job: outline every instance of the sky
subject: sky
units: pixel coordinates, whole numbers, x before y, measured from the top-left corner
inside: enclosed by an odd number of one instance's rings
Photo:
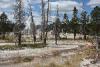
[[[75,6],[78,10],[78,14],[80,14],[83,10],[87,11],[88,15],[90,15],[90,13],[93,9],[95,6],[100,6],[100,0],[50,0],[50,8],[49,17],[49,21],[50,21],[54,22],[56,17],[57,9],[57,4],[59,8],[59,18],[60,16],[62,22],[63,18],[63,14],[66,13],[67,13],[67,14],[70,20],[72,16],[72,11]],[[29,12],[29,4],[28,6],[29,2],[32,6],[32,8],[34,19],[34,21],[36,25],[41,24],[41,0],[23,0],[23,3],[26,14]],[[15,0],[0,0],[0,15],[3,11],[4,12],[8,15],[8,19],[14,22],[14,10]],[[26,21],[25,22],[27,25],[28,27],[30,23],[30,16],[27,15],[25,19]],[[47,0],[44,0],[45,4],[45,11],[47,7]]]

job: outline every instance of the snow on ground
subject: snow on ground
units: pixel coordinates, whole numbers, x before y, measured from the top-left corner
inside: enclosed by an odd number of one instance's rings
[[[62,57],[66,57],[77,54],[74,52],[67,52],[69,53],[64,52],[62,53],[61,54]]]
[[[21,57],[28,56],[41,57],[44,55],[48,55],[46,56],[50,55],[53,55],[54,50],[55,51],[59,51],[57,52],[71,49],[77,48],[81,45],[85,45],[87,43],[81,40],[77,41],[73,40],[60,40],[58,41],[58,45],[53,44],[56,42],[53,40],[48,40],[48,44],[50,44],[46,46],[48,47],[40,48],[34,48],[36,49],[27,48],[20,50],[3,50],[5,51],[1,50],[0,51],[0,60],[5,60],[10,58]],[[61,55],[64,56],[64,54]],[[1,43],[0,45],[2,45]]]
[[[0,46],[9,45],[15,45],[15,43],[0,43]]]
[[[77,41],[73,40],[58,40],[58,46],[59,44],[62,45],[60,44],[67,45],[85,45],[87,42],[86,41],[78,40]],[[0,46],[7,45],[15,45],[15,43],[0,43]],[[53,40],[47,40],[47,43],[53,45],[55,44],[55,41]],[[27,44],[29,43],[30,44],[34,43],[32,42],[22,42]],[[38,42],[36,43],[40,43],[42,42]]]
[[[100,67],[100,62],[98,62],[95,64],[89,63],[94,60],[92,59],[82,59],[84,60],[80,63],[80,67]]]
[[[85,44],[83,43],[84,41],[79,40],[79,41],[74,41],[74,40],[58,40],[58,42],[59,44],[72,44],[72,45],[74,44],[75,45],[76,44],[76,45],[81,43],[82,44],[82,43]],[[65,35],[64,33],[60,33],[60,36],[63,38],[64,37],[70,38],[73,39],[74,37],[72,33],[66,33]],[[31,36],[32,37],[32,35],[23,35],[23,38],[24,38],[23,40],[26,39],[26,41],[29,41],[24,43],[31,43],[32,40]],[[3,46],[3,45],[15,45],[15,43],[6,43],[6,41],[5,40],[0,40],[0,46]],[[51,35],[51,32],[48,32],[48,38],[54,38],[55,36],[54,35]],[[54,44],[55,42],[54,40],[48,40],[48,42],[49,44]],[[76,35],[76,39],[83,36],[83,35],[78,34]],[[39,38],[39,35],[37,34],[37,38]],[[73,44],[72,44],[73,41]],[[38,40],[38,39],[37,39]]]
[[[56,63],[56,64],[64,64],[66,61],[70,60],[71,57],[71,55],[75,54],[76,53],[70,52],[70,53],[61,53],[60,56],[53,56],[53,57],[48,57],[48,58],[34,58],[34,60],[30,62],[27,62],[27,63],[18,63],[18,64],[6,64],[5,66],[4,64],[0,65],[0,67],[35,67],[35,65],[39,65],[40,64],[40,65],[47,65],[51,63]],[[64,54],[66,54],[64,55]],[[65,56],[65,55],[67,55]],[[40,67],[41,67],[41,66]],[[43,66],[42,66],[43,67]]]
[[[86,45],[87,42],[86,41],[78,40],[59,40],[57,41],[58,45]],[[55,44],[55,41],[53,40],[49,40],[47,41],[49,45],[50,43],[51,45]]]
[[[1,49],[0,54],[0,58],[2,59],[6,59],[16,57],[30,56],[39,56],[40,57],[44,54],[48,54],[46,55],[52,54],[53,51],[61,51],[71,49],[79,47],[76,45],[66,45],[68,46],[64,45],[60,45],[62,46],[52,46],[54,47],[50,46],[52,47],[48,46],[50,47],[40,48],[36,48],[34,49],[28,48],[21,50],[6,50],[2,51]]]
[[[64,38],[68,38],[73,39],[74,38],[74,34],[72,33],[60,33],[60,37]],[[48,38],[54,38],[55,37],[52,33],[52,31],[51,31],[49,32],[48,33]],[[81,34],[76,34],[76,38],[79,38],[84,36]],[[38,34],[37,37],[39,36]]]
[[[6,50],[2,51],[1,49],[0,54],[0,60],[5,60],[11,58],[19,57],[30,56],[36,57],[33,62],[25,63],[16,64],[6,65],[0,65],[0,67],[35,67],[33,65],[35,64],[33,63],[40,62],[41,64],[44,63],[46,64],[52,62],[57,62],[55,63],[62,64],[65,60],[66,62],[66,58],[67,56],[69,60],[70,56],[75,54],[75,52],[68,52],[69,48],[70,49],[78,48],[80,45],[84,45],[87,43],[85,41],[79,40],[75,41],[77,40],[58,40],[58,45],[55,45],[55,41],[53,40],[49,40],[47,41],[49,45],[47,47],[43,48],[34,48],[36,49],[27,48],[20,50],[12,50],[14,51],[10,50]],[[54,57],[49,57],[49,58],[44,60],[42,57],[45,55],[46,56],[52,56],[55,51],[58,52],[56,51],[60,52],[58,51],[65,51],[63,50],[68,50],[66,52],[62,52],[60,55],[60,57],[55,57],[53,56]],[[68,37],[73,38],[73,34],[69,34],[71,35],[67,35]],[[0,45],[2,45],[1,43]]]
[[[29,56],[33,56],[34,58],[34,60],[30,62],[26,63],[12,64],[5,64],[7,65],[3,64],[2,63],[4,62],[0,62],[1,66],[0,64],[0,67],[36,67],[33,65],[38,64],[44,64],[45,65],[46,64],[47,65],[53,62],[57,63],[58,64],[64,64],[65,60],[66,62],[66,56],[68,60],[69,59],[70,60],[71,55],[74,55],[76,53],[72,52],[61,52],[59,56],[53,56],[53,52],[57,51],[55,52],[60,51],[67,50],[71,49],[78,48],[78,45],[54,45],[56,46],[52,45],[50,45],[44,48],[37,48],[33,49],[27,48],[22,50],[18,50],[8,51],[10,50],[6,51],[8,50],[2,51],[0,51],[0,60],[6,60],[10,58],[18,57]],[[50,56],[46,58],[47,57],[42,57],[45,56]]]

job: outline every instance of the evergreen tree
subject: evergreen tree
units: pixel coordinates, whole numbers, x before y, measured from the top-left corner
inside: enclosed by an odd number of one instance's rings
[[[5,39],[6,27],[7,19],[8,19],[6,14],[3,12],[0,17],[0,30],[3,35],[3,39]]]
[[[3,39],[5,39],[5,36],[6,32],[12,32],[14,24],[13,22],[12,24],[11,20],[10,22],[6,14],[3,12],[0,16],[0,33],[3,34]]]
[[[73,12],[73,16],[71,21],[72,23],[71,22],[72,25],[72,29],[74,34],[74,38],[75,40],[77,29],[78,23],[78,19],[77,15],[78,11],[76,7],[74,7]]]
[[[64,17],[62,27],[64,33],[66,33],[68,29],[68,24],[69,22],[68,17],[66,13],[64,13]]]
[[[92,23],[94,27],[92,28],[96,28],[94,30],[94,32],[98,35],[100,31],[100,26],[99,28],[100,24],[100,7],[96,6],[91,13],[91,15]]]
[[[86,38],[86,27],[88,20],[88,16],[86,11],[84,11],[81,13],[81,17],[80,20],[82,25],[81,28],[82,26],[82,30],[84,37],[85,40]]]

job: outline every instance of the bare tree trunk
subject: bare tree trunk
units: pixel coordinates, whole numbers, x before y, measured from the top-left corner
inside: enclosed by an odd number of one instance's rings
[[[74,29],[74,41],[76,38],[76,29]]]
[[[22,37],[21,32],[19,32],[18,35],[18,46],[22,45],[21,44],[21,35]]]
[[[57,34],[55,34],[55,43],[57,46]]]
[[[87,38],[85,33],[84,38],[85,41]]]
[[[86,24],[83,24],[83,30],[84,40],[86,40]]]
[[[21,32],[23,29],[22,25],[23,26],[22,24],[24,19],[24,15],[23,4],[23,0],[16,0],[16,5],[14,11],[15,9],[15,16],[14,14],[16,21],[16,25],[15,32],[18,32],[18,46],[21,45],[21,39],[22,35]]]
[[[42,40],[44,36],[44,1],[42,0],[41,1],[42,6],[41,4],[42,8],[42,16],[41,29],[41,34],[40,39]]]
[[[5,32],[3,32],[2,40],[3,39],[5,39]]]
[[[45,35],[44,40],[44,44],[46,44],[47,37],[48,27],[48,22],[49,10],[49,0],[48,0],[48,4],[47,13],[47,20],[45,26]]]
[[[31,21],[30,28],[31,26],[31,31],[33,35],[33,40],[35,44],[36,41],[36,28],[33,17],[33,12],[32,11],[31,4],[29,4],[30,9]]]
[[[33,37],[34,41],[34,45],[36,41],[36,36],[34,35]]]

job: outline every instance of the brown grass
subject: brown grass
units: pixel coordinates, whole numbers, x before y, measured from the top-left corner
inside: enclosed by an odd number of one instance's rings
[[[64,64],[61,65],[54,62],[51,63],[47,65],[42,66],[44,65],[35,66],[38,67],[80,67],[80,63],[83,59],[84,58],[90,57],[94,54],[92,53],[95,53],[95,49],[91,48],[93,49],[89,48],[86,48],[84,49],[80,52],[81,51],[77,52],[76,53],[76,54],[72,56],[70,60],[66,60]]]

